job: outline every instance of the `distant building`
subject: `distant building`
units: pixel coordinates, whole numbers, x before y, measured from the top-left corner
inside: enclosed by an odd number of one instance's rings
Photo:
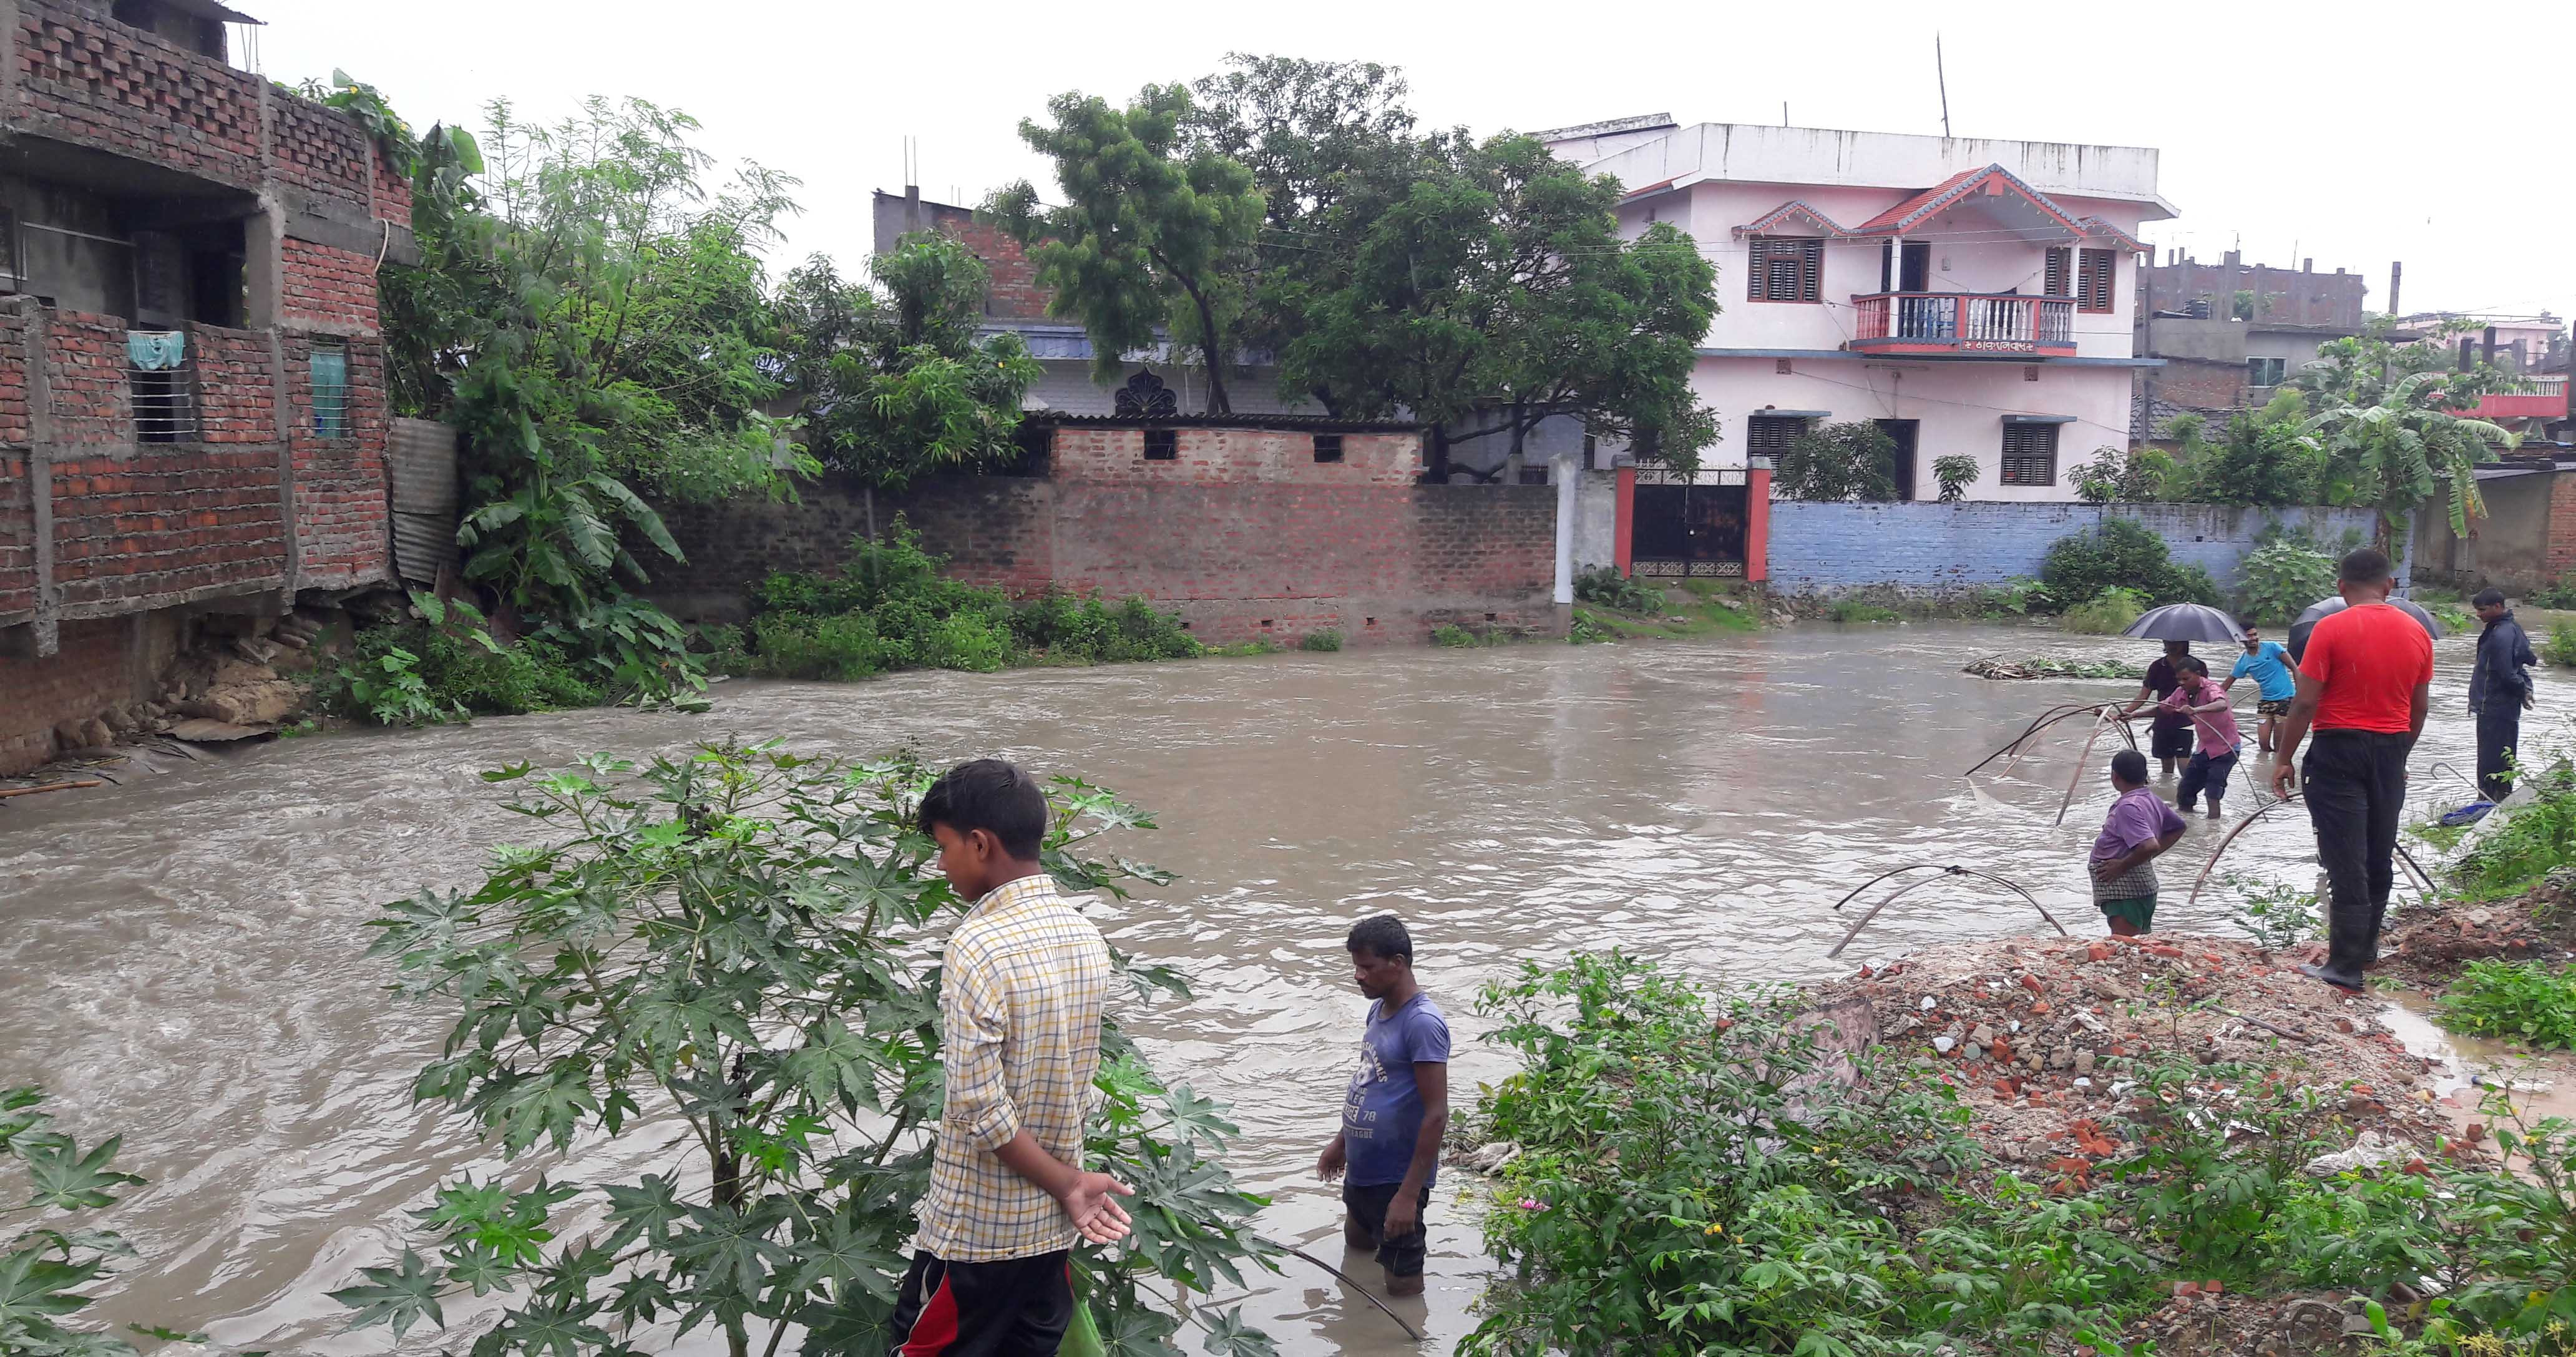
[[[1975,463],[1968,500],[2073,501],[2072,468],[2100,447],[2127,448],[2133,355],[2131,317],[2140,224],[2175,215],[2156,190],[2156,150],[1715,123],[1685,126],[1662,114],[1538,132],[1555,153],[1628,187],[1619,209],[1621,232],[1632,239],[1657,221],[1675,224],[1717,265],[1720,308],[1699,348],[1693,386],[1720,419],[1721,437],[1688,484],[1653,469],[1649,451],[1588,446],[1594,464],[1650,459],[1619,472],[1617,563],[1638,573],[1759,577],[1773,459],[1802,431],[1826,422],[1874,421],[1896,444],[1901,498],[1937,500],[1936,461],[1955,455]]]
[[[2545,310],[2535,316],[2500,315],[2488,313],[2422,312],[2400,318],[2404,328],[2428,332],[2444,326],[2468,325],[2469,329],[2444,340],[2465,355],[2516,374],[2564,370],[2567,358],[2567,323]]]

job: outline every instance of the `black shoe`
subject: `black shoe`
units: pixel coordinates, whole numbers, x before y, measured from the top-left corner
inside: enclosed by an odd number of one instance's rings
[[[2364,992],[2364,985],[2358,978],[2347,980],[2334,975],[2325,966],[2302,964],[2297,969],[2302,974],[2348,992],[2357,994]]]

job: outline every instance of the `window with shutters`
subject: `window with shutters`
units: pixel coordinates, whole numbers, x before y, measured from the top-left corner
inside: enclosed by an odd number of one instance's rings
[[[2000,483],[2007,486],[2051,486],[2055,484],[2059,425],[2011,423],[2004,426]]]
[[[1823,242],[1818,239],[1752,237],[1750,244],[1750,299],[1757,301],[1821,303],[1821,265]]]
[[[2066,297],[2071,295],[2073,251],[2070,247],[2047,248],[2044,278],[2044,295],[2052,297]]]
[[[2081,266],[2077,282],[2077,309],[2082,312],[2105,313],[2113,310],[2113,292],[2116,276],[2117,251],[2086,249],[2081,251]]]
[[[1755,469],[1775,469],[1778,456],[1785,451],[1792,440],[1807,430],[1810,421],[1803,417],[1753,415],[1748,422],[1747,442],[1748,466]]]
[[[2258,387],[2271,387],[2280,385],[2286,374],[2286,359],[2281,357],[2253,357],[2248,359],[2248,385]]]

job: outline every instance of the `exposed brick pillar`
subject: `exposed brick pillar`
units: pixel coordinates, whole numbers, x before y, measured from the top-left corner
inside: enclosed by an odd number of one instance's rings
[[[2576,473],[2555,472],[2552,477],[2544,551],[2544,572],[2553,580],[2576,567]]]
[[[1745,554],[1745,577],[1749,583],[1767,580],[1767,540],[1773,472],[1766,467],[1748,470]]]

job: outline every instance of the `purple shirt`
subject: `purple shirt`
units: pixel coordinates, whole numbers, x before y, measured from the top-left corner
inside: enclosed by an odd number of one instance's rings
[[[1356,1186],[1400,1185],[1410,1168],[1425,1111],[1413,1067],[1418,1063],[1448,1063],[1451,1038],[1442,1013],[1426,994],[1419,993],[1393,1014],[1383,1012],[1383,1001],[1372,1001],[1356,1067],[1348,1087],[1343,1126],[1349,1184]],[[1425,1186],[1436,1181],[1436,1161]]]
[[[2241,735],[2231,708],[2223,708],[2213,711],[2190,713],[2200,751],[2215,759],[2234,751],[2241,745]],[[2160,707],[2167,710],[2181,710],[2189,706],[2225,700],[2224,695],[2215,685],[2200,686],[2186,682],[2160,703]]]
[[[2147,787],[2140,787],[2124,793],[2111,807],[2091,855],[2091,860],[2098,863],[2121,857],[2168,834],[2186,829],[2185,823],[2178,813]]]

